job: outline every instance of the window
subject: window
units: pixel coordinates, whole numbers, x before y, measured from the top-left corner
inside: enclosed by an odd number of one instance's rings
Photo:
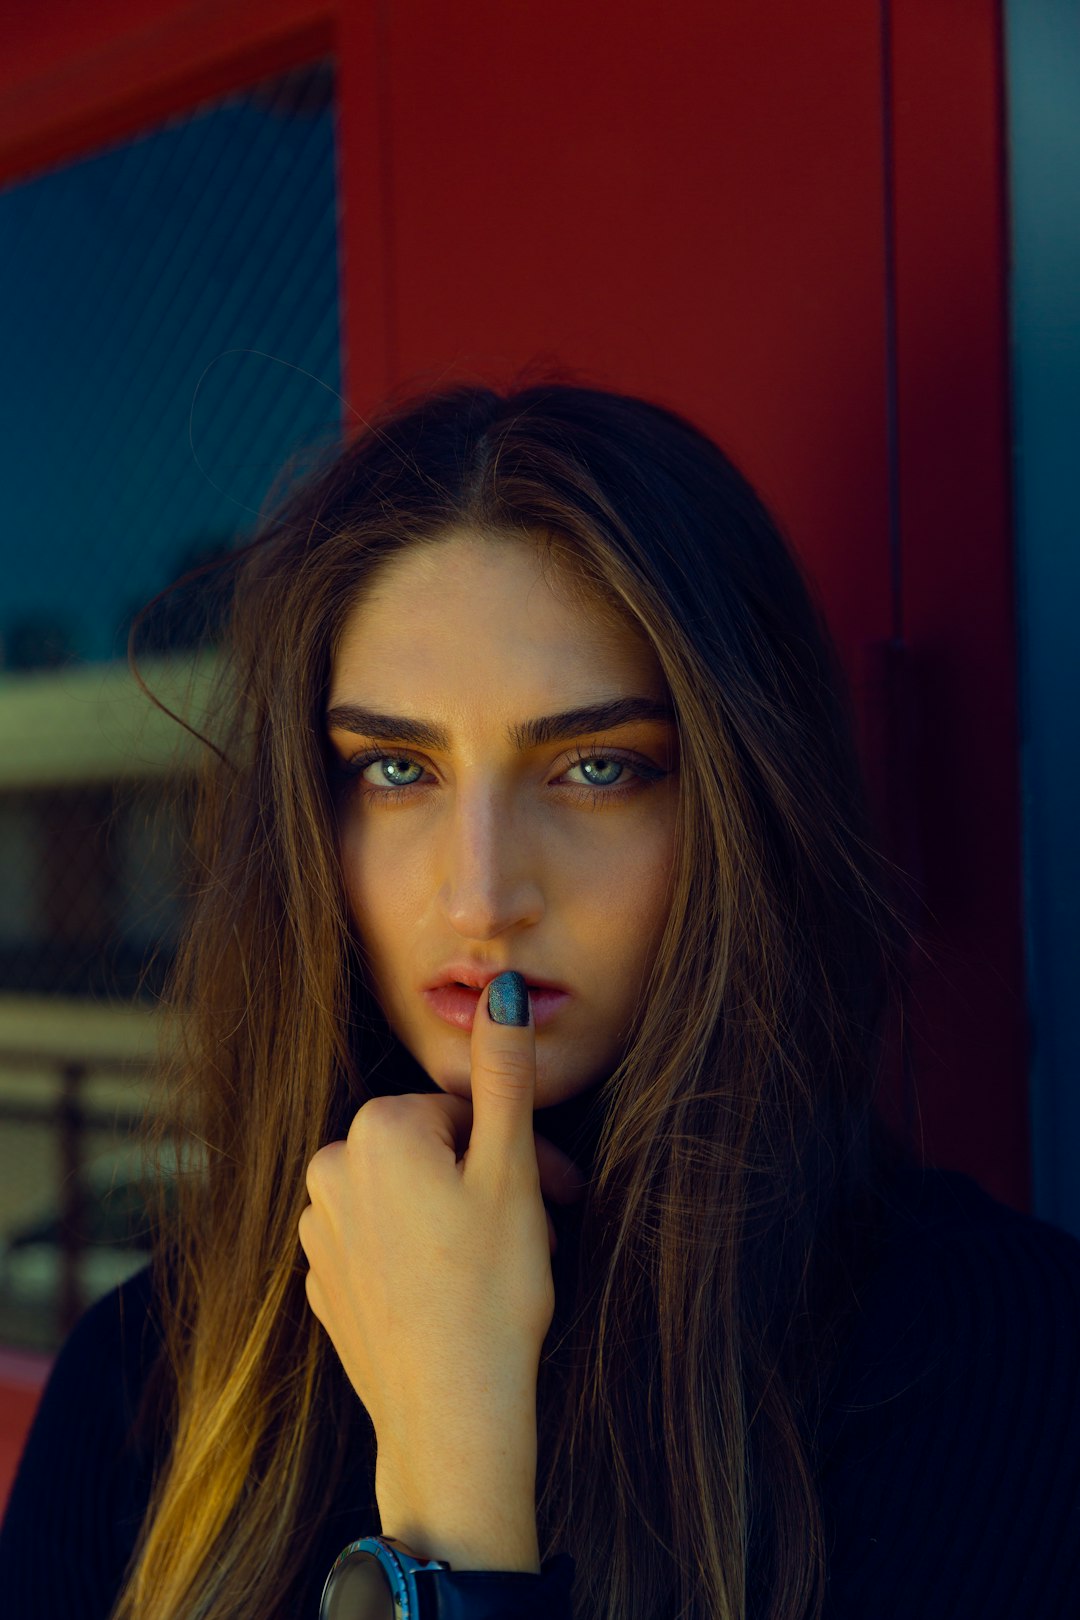
[[[125,669],[126,635],[135,612],[183,571],[247,539],[282,466],[337,437],[341,415],[332,66],[320,62],[206,105],[124,142],[0,191],[0,340],[7,374],[0,398],[0,480],[5,493],[4,589],[0,596],[0,1342],[53,1349],[79,1308],[144,1261],[130,1124],[140,1110],[153,1042],[151,1009],[181,923],[175,853],[182,831],[170,786],[179,729],[151,710]],[[189,592],[153,615],[148,673],[164,691],[205,649]]]

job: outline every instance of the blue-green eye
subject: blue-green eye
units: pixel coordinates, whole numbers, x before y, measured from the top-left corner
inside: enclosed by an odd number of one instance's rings
[[[561,785],[564,792],[568,789],[581,801],[596,807],[617,802],[665,777],[669,772],[639,757],[624,758],[611,754],[577,752],[564,767],[563,775],[578,769],[586,774],[585,783],[572,780]],[[342,789],[353,782],[369,800],[384,804],[403,803],[432,785],[423,783],[424,765],[404,755],[372,751],[335,766],[334,775]],[[365,773],[372,767],[378,767],[378,775],[369,779]]]
[[[388,755],[381,755],[367,761],[363,769],[370,765],[378,766],[382,775],[382,786],[393,788],[415,785],[416,777],[409,777],[407,781],[401,778],[410,771],[422,772],[422,767],[416,762],[405,757],[396,757]],[[367,785],[378,786],[378,779],[373,783]]]
[[[597,755],[575,761],[569,768],[580,769],[586,773],[586,780],[589,786],[598,787],[612,787],[621,781],[621,774],[627,769],[626,762]],[[600,773],[590,778],[588,772]]]

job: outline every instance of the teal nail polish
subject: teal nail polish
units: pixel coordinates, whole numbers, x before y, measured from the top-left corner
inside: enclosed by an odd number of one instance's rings
[[[526,982],[521,974],[511,970],[498,975],[488,986],[488,1010],[493,1021],[504,1025],[527,1026],[530,1022],[528,993]]]

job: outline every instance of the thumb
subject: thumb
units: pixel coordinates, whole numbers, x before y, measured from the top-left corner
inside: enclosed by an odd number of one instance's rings
[[[473,1113],[468,1156],[473,1167],[504,1166],[513,1161],[536,1163],[533,1123],[536,1081],[536,1033],[525,979],[519,972],[508,971],[496,976],[478,998],[471,1034],[471,1096]]]

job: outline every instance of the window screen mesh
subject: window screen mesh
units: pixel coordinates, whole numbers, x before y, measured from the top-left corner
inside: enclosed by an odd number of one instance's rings
[[[0,190],[0,476],[4,490],[0,603],[0,1342],[52,1348],[76,1310],[142,1261],[131,1133],[153,1044],[151,1008],[181,922],[177,885],[178,826],[170,777],[175,727],[151,725],[123,660],[132,615],[181,572],[247,539],[281,468],[337,437],[341,415],[332,67],[322,62],[194,109],[134,138]],[[198,621],[178,602],[150,625],[153,672],[167,696],[172,669],[190,665]]]

